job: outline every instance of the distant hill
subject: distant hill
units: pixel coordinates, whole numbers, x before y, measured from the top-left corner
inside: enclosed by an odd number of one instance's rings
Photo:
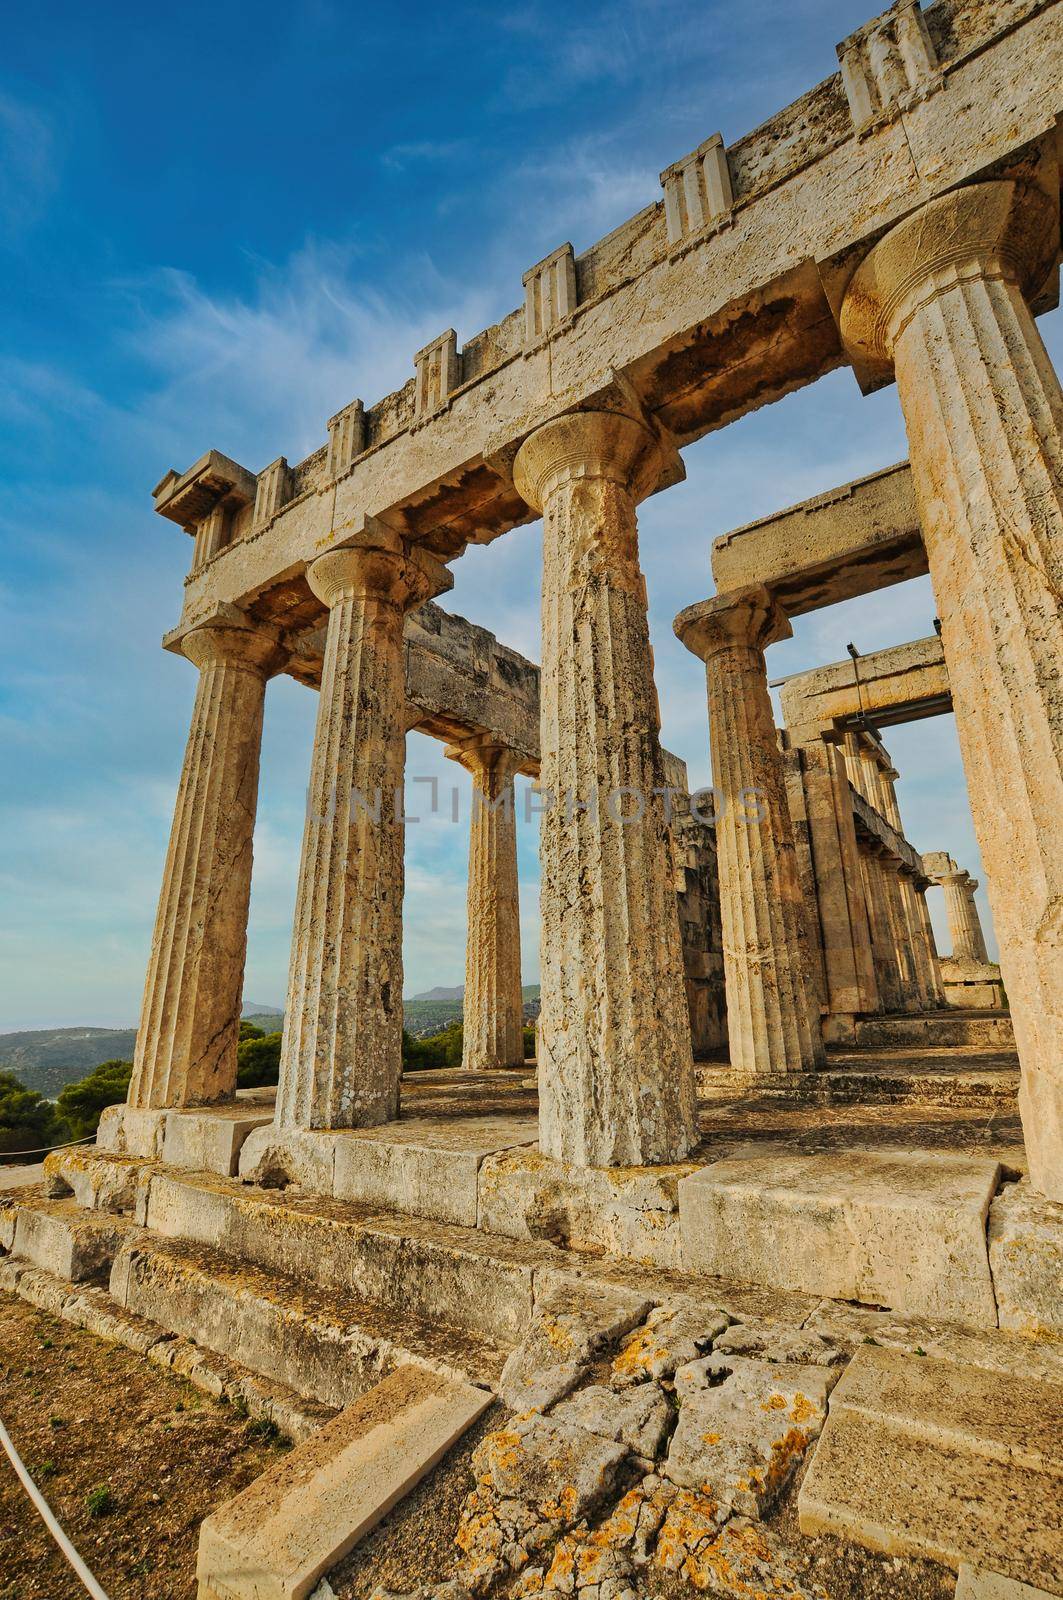
[[[427,991],[415,995],[404,1001],[404,1005],[408,1005],[422,1002],[450,1001],[461,1001],[463,997],[463,986],[451,987],[437,986]]]
[[[136,1029],[110,1029],[82,1027],[0,1034],[0,1068],[10,1069],[25,1085],[49,1098],[54,1098],[65,1085],[79,1080],[100,1063],[112,1059],[132,1060],[136,1034]]]
[[[446,1027],[449,1023],[462,1020],[463,1011],[463,987],[452,988],[438,986],[433,989],[403,1001],[404,1027],[415,1038],[427,1037]],[[532,1020],[538,1015],[540,988],[538,984],[525,986],[522,991],[525,1019]]]

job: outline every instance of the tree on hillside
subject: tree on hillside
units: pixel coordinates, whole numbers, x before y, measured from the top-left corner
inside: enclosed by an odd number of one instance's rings
[[[82,1080],[64,1087],[58,1096],[56,1109],[69,1138],[75,1140],[87,1137],[96,1132],[102,1112],[106,1107],[123,1102],[126,1098],[132,1070],[132,1062],[113,1058],[100,1064]]]
[[[55,1111],[51,1104],[35,1091],[27,1089],[14,1074],[6,1070],[0,1070],[0,1152],[11,1153],[41,1149],[55,1143],[60,1136]]]
[[[279,1076],[279,1066],[282,1035],[280,1031],[267,1035],[256,1027],[242,1039],[237,1052],[238,1067],[237,1084],[238,1088],[250,1088],[277,1084]],[[250,1025],[241,1023],[241,1034]]]

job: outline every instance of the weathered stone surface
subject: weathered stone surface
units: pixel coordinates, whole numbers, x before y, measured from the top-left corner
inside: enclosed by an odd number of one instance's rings
[[[291,1183],[311,1195],[332,1196],[334,1187],[336,1150],[340,1135],[324,1129],[305,1130],[293,1127],[279,1128],[274,1121],[251,1132],[243,1143],[239,1158],[239,1175],[244,1181],[271,1187],[284,1187]]]
[[[709,1305],[692,1300],[671,1300],[653,1309],[642,1327],[637,1328],[624,1341],[611,1366],[611,1382],[615,1388],[622,1389],[634,1384],[671,1379],[679,1367],[694,1361],[714,1347],[717,1337],[728,1327],[729,1319],[726,1313]]]
[[[1063,1336],[1063,1203],[1041,1199],[1026,1182],[1006,1186],[994,1201],[989,1214],[989,1256],[1000,1326],[1023,1334]]]
[[[428,596],[431,588],[425,565],[407,555],[395,533],[370,519],[354,546],[320,556],[306,571],[315,596],[329,608],[328,637],[318,710],[293,936],[276,1115],[279,1130],[375,1126],[396,1117],[401,1069],[402,986],[401,925],[404,825],[396,797],[402,786],[406,727],[402,655],[403,614]]]
[[[391,1312],[443,1323],[513,1345],[522,1337],[532,1317],[534,1272],[555,1254],[420,1220],[352,1212],[351,1207],[283,1192],[255,1190],[221,1181],[160,1174],[153,1183],[146,1222],[156,1234],[218,1249],[269,1272],[298,1276],[300,1282],[370,1301]]]
[[[363,1201],[408,1214],[475,1228],[477,1223],[479,1170],[484,1157],[513,1147],[535,1143],[538,1131],[534,1118],[485,1117],[439,1121],[402,1120],[374,1130],[354,1130],[337,1139],[332,1193],[340,1200]]]
[[[596,1510],[616,1486],[620,1470],[629,1455],[627,1447],[550,1418],[534,1415],[518,1419],[487,1436],[474,1454],[474,1467],[479,1481],[488,1485],[502,1501],[517,1501],[535,1509],[542,1519],[569,1527]]]
[[[385,1378],[307,1442],[277,1463],[234,1499],[213,1512],[201,1526],[197,1564],[200,1600],[303,1600],[320,1578],[424,1476],[490,1403],[490,1396],[468,1385],[405,1366]]]
[[[46,1192],[55,1199],[72,1193],[79,1207],[103,1212],[135,1213],[143,1191],[155,1169],[154,1165],[136,1157],[102,1156],[91,1148],[73,1147],[50,1152],[44,1163]]]
[[[596,1168],[558,1162],[534,1149],[513,1150],[483,1159],[479,1175],[479,1227],[508,1237],[542,1240],[567,1248],[608,1254],[667,1268],[680,1266],[678,1180],[695,1170],[693,1162],[645,1168]]]
[[[106,1276],[129,1225],[117,1217],[83,1211],[73,1200],[48,1200],[39,1196],[18,1203],[12,1250],[14,1255],[68,1282],[92,1281]]]
[[[658,1455],[671,1429],[673,1412],[663,1391],[654,1383],[644,1383],[618,1394],[606,1387],[594,1385],[583,1389],[555,1407],[550,1415],[553,1420],[575,1424],[600,1437],[627,1445],[636,1455],[652,1460]]]
[[[573,1390],[593,1358],[644,1318],[653,1302],[630,1291],[582,1281],[563,1274],[544,1271],[537,1276],[534,1314],[527,1334],[506,1362],[498,1390],[503,1400],[513,1411],[543,1410]]]
[[[223,1176],[233,1176],[237,1172],[241,1149],[248,1135],[255,1130],[272,1124],[272,1111],[237,1105],[198,1112],[189,1110],[175,1111],[167,1116],[162,1147],[162,1159],[166,1164],[194,1171],[213,1172]]]
[[[714,1355],[677,1370],[676,1393],[680,1406],[679,1419],[663,1470],[671,1482],[709,1495],[716,1504],[756,1517],[770,1508],[801,1460],[809,1444],[818,1437],[826,1417],[828,1396],[837,1375],[826,1368],[759,1361],[731,1355]]]
[[[986,1217],[999,1180],[1000,1166],[993,1160],[919,1151],[866,1151],[857,1153],[749,1155],[709,1165],[679,1184],[680,1213],[685,1265],[715,1274],[887,1307],[912,1314],[938,1315],[978,1326],[997,1325],[985,1235]]]
[[[237,608],[223,605],[212,618],[182,635],[178,648],[199,667],[200,674],[153,935],[128,1098],[130,1107],[155,1108],[207,1103],[232,1093],[236,1086],[236,1060],[258,784],[260,746],[266,678],[283,663],[277,628],[256,626]]]
[[[1041,1338],[1034,1340],[1014,1334],[968,1329],[951,1322],[906,1317],[827,1300],[811,1312],[804,1326],[808,1333],[817,1333],[831,1345],[854,1353],[862,1344],[969,1365],[1010,1377],[1029,1378],[1063,1384],[1063,1340]]]
[[[824,1057],[808,951],[800,882],[782,764],[768,688],[764,651],[768,644],[791,634],[789,623],[764,586],[752,587],[687,608],[675,620],[676,635],[705,662],[715,795],[718,799],[717,838],[730,1066],[738,1078],[747,1080],[809,1069]]]
[[[1063,1580],[1063,1387],[1027,1379],[1005,1381],[982,1369],[866,1347],[859,1349],[832,1395],[829,1419],[799,1494],[800,1525],[805,1533],[828,1532],[892,1554],[925,1556],[955,1567],[964,1560],[986,1564],[1006,1575],[1054,1590]]]
[[[473,786],[467,894],[467,932],[463,1013],[463,1067],[471,1072],[523,1065],[524,1057],[514,776],[524,763],[521,753],[492,740],[473,736],[449,747],[446,753],[472,774]]]
[[[1047,1591],[963,1561],[959,1569],[955,1600],[1054,1600],[1058,1590],[1051,1594]]]
[[[161,1159],[162,1145],[168,1111],[163,1107],[142,1108],[131,1105],[114,1105],[103,1110],[97,1132],[96,1149],[104,1153],[123,1154],[154,1160]]]
[[[1063,653],[1063,493],[1059,468],[1063,444],[1063,393],[1028,308],[1058,251],[1059,206],[1031,169],[1025,180],[976,183],[931,200],[880,240],[858,268],[844,296],[839,325],[848,351],[874,376],[894,373],[909,439],[912,475],[938,613],[975,828],[989,884],[990,900],[1023,1073],[1021,1103],[1032,1181],[1049,1198],[1063,1200],[1063,949],[1058,908],[1063,901],[1063,855],[1058,846],[1059,817],[1063,814],[1063,690],[1057,665]]]
[[[720,1527],[718,1514],[711,1497],[682,1490],[670,1505],[661,1528],[654,1558],[656,1565],[685,1579],[696,1590],[735,1596],[737,1600],[749,1600],[749,1596],[771,1595],[773,1600],[825,1600],[826,1590],[798,1578],[793,1560],[782,1541],[760,1523],[736,1516]]]
[[[713,1343],[713,1355],[756,1357],[767,1361],[796,1365],[834,1366],[845,1361],[847,1351],[816,1332],[792,1327],[788,1324],[754,1319],[727,1327]]]
[[[540,838],[542,864],[541,1011],[537,1043],[540,1089],[540,1141],[544,1155],[585,1167],[637,1166],[683,1160],[696,1140],[693,1068],[676,899],[668,874],[668,838],[663,805],[664,773],[648,631],[646,594],[638,558],[635,504],[660,484],[666,466],[656,435],[634,417],[598,411],[560,417],[527,437],[514,461],[515,484],[527,503],[544,516],[541,784],[556,802],[543,811]]]

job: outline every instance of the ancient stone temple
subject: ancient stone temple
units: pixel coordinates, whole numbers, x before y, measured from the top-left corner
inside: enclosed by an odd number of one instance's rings
[[[213,448],[154,488],[155,510],[190,536],[191,566],[170,648],[199,675],[151,949],[128,1103],[105,1112],[96,1149],[49,1157],[47,1192],[22,1191],[0,1211],[1,1283],[111,1337],[154,1348],[274,1419],[299,1441],[300,1476],[268,1475],[202,1525],[201,1600],[305,1595],[491,1405],[498,1413],[474,1455],[448,1583],[417,1594],[636,1600],[650,1567],[712,1593],[816,1595],[807,1541],[956,1569],[966,1599],[1063,1593],[1059,1418],[1063,1393],[1063,396],[1035,320],[1059,298],[1063,5],[902,0],[837,45],[840,70],[734,145],[713,134],[661,174],[661,195],[582,255],[565,243],[525,274],[511,315],[460,345],[452,329],[415,354],[403,389],[337,413],[313,454],[252,471]],[[683,452],[705,434],[844,365],[862,394],[895,384],[911,458],[718,538],[674,625],[705,692],[713,791],[690,794],[684,765],[662,747],[639,544],[639,506],[683,478]],[[403,761],[411,728],[435,737],[472,777],[462,1068],[402,1075]],[[319,692],[277,1088],[237,1092],[236,1063],[264,697],[285,672]],[[955,717],[993,928],[944,838],[922,854],[905,831],[890,729],[942,714]],[[929,573],[940,631],[782,680],[777,726],[767,654],[805,613]],[[439,606],[463,552],[543,518],[540,664]],[[523,1061],[515,781],[534,778],[541,821],[541,1008],[535,1062]],[[937,949],[927,899],[942,894],[952,948]],[[324,1509],[304,1526],[292,1481]]]

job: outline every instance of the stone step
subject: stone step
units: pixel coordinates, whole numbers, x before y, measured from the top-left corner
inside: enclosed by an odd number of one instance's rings
[[[1011,1017],[1007,1012],[944,1011],[922,1014],[867,1017],[856,1021],[855,1044],[871,1046],[982,1046],[993,1049],[1014,1049],[1015,1043]]]
[[[798,1497],[800,1527],[807,1534],[826,1532],[888,1554],[930,1558],[956,1568],[966,1561],[1056,1593],[1063,1585],[1063,1386],[1016,1375],[1005,1382],[979,1368],[864,1346],[856,1354],[831,1396],[828,1420]]]
[[[535,1270],[544,1265],[556,1267],[564,1256],[551,1245],[503,1238],[468,1228],[288,1191],[263,1189],[202,1175],[159,1173],[152,1180],[146,1211],[146,1225],[159,1236],[214,1248],[266,1271],[297,1277],[308,1286],[348,1294],[377,1304],[385,1311],[444,1323],[468,1333],[517,1344],[531,1319]]]
[[[109,1282],[112,1298],[122,1307],[326,1405],[344,1407],[389,1371],[405,1362],[494,1390],[510,1349],[486,1337],[417,1316],[407,1309],[395,1311],[334,1289],[323,1290],[289,1275],[268,1272],[203,1246],[168,1240],[138,1229],[117,1253]]]
[[[410,1367],[400,1367],[345,1409],[317,1435],[267,1471],[239,1495],[213,1512],[201,1525],[197,1565],[199,1600],[305,1600],[319,1580],[423,1478],[491,1403],[490,1395],[465,1383]]]
[[[947,1068],[934,1064],[911,1068],[897,1065],[892,1058],[880,1064],[863,1061],[859,1066],[828,1065],[818,1071],[789,1074],[782,1081],[757,1083],[740,1091],[761,1100],[803,1104],[841,1105],[894,1104],[986,1109],[1004,1115],[1017,1111],[1019,1079],[1018,1066]],[[729,1099],[737,1093],[728,1068],[706,1063],[697,1069],[698,1088],[706,1099]]]
[[[0,1248],[14,1257],[27,1262],[71,1283],[105,1281],[119,1247],[132,1225],[126,1218],[81,1208],[74,1199],[48,1199],[42,1186],[8,1195],[0,1210]]]
[[[764,1155],[754,1146],[695,1172],[678,1183],[683,1259],[687,1268],[765,1286],[853,1301],[915,1315],[936,1316],[978,1327],[997,1327],[986,1234],[988,1212],[1001,1178],[1001,1166],[992,1159],[913,1150],[864,1150],[801,1155],[781,1149]]]

